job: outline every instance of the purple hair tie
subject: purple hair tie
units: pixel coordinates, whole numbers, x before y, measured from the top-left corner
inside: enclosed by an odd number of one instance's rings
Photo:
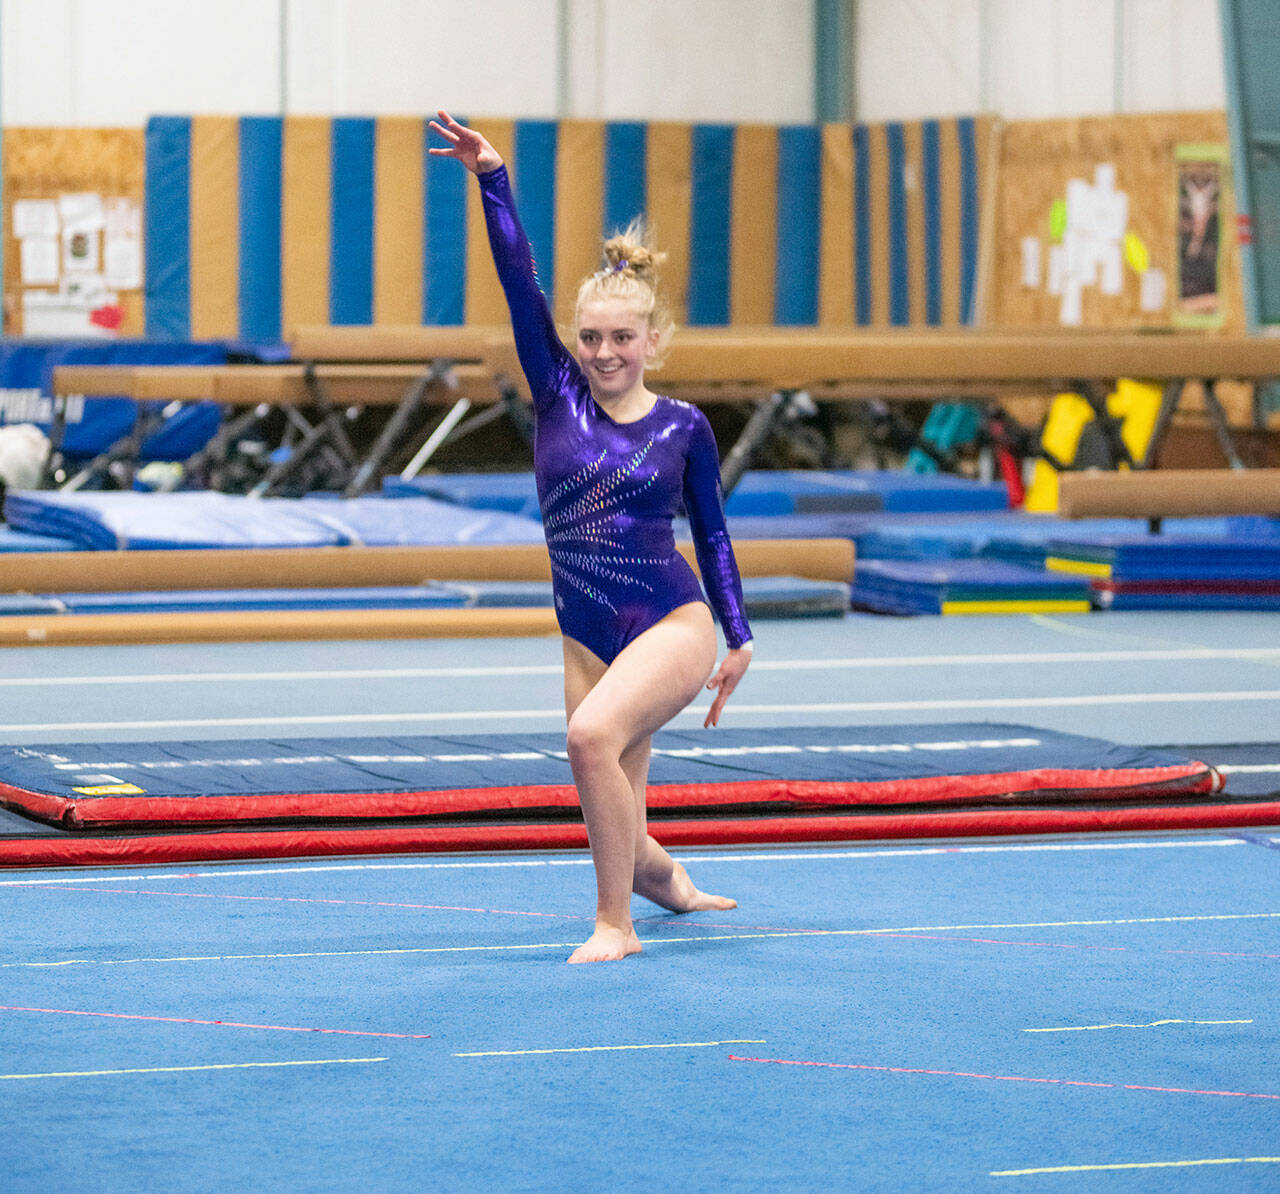
[[[624,258],[619,260],[614,266],[611,272],[616,273],[621,272],[627,268],[628,268],[629,264],[628,260]]]

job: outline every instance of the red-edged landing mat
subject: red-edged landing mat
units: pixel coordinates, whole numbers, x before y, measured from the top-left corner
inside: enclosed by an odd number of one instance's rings
[[[221,824],[424,818],[446,821],[561,822],[578,817],[573,781],[561,734],[438,737],[86,744],[0,748],[0,804],[70,830],[122,827],[208,827]],[[957,724],[936,726],[782,728],[770,730],[665,731],[655,736],[648,802],[655,818],[812,813],[842,809],[905,811],[918,806],[952,808],[978,804],[1045,804],[1072,800],[1159,799],[1213,792],[1220,785],[1212,768],[1183,754],[1010,725]]]
[[[586,848],[585,826],[574,824],[413,825],[297,827],[122,835],[76,834],[0,840],[0,866],[132,865],[222,860],[377,854]],[[988,836],[1248,827],[1280,824],[1280,802],[1055,808],[1016,808],[883,814],[847,813],[842,815],[705,819],[649,823],[659,842],[672,847],[800,842],[836,842]]]

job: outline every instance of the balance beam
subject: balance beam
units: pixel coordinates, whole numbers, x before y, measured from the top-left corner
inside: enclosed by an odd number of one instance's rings
[[[499,546],[361,547],[38,553],[0,553],[0,592],[37,594],[182,590],[186,589],[315,588],[414,585],[427,581],[510,580],[550,580],[550,567],[545,545],[528,544]],[[786,576],[847,583],[853,574],[854,546],[850,539],[800,539],[792,540],[743,540],[734,545],[742,576]],[[679,551],[697,568],[691,544],[679,544]]]
[[[1151,470],[1120,472],[1066,472],[1059,476],[1059,514],[1068,518],[1110,517],[1137,517],[1146,518],[1254,515],[1280,515],[1280,469],[1235,469],[1231,470]]]

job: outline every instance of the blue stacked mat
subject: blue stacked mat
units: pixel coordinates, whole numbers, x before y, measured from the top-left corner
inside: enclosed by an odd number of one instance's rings
[[[543,540],[540,524],[514,515],[475,511],[423,498],[404,502],[374,497],[344,500],[335,498],[261,499],[207,492],[148,494],[123,491],[95,493],[25,492],[8,495],[5,508],[7,522],[17,531],[66,539],[84,547],[104,550],[131,549],[320,547],[357,544],[380,545],[428,545],[466,543],[537,543]]]
[[[80,549],[80,545],[68,539],[44,535],[31,534],[0,525],[0,553],[62,552]]]
[[[855,471],[757,470],[746,472],[726,499],[726,513],[732,516],[781,516],[884,511],[904,513],[917,512],[998,511],[1008,508],[1008,492],[1004,482],[984,483],[947,475],[921,475],[888,471]],[[409,480],[388,477],[383,484],[384,495],[396,497],[423,495],[468,506],[539,517],[536,490],[532,473],[470,473],[435,476],[422,476]]]
[[[881,613],[909,614],[1048,612],[1087,612],[1091,603],[1091,589],[1087,578],[1060,575],[1001,561],[974,559],[947,559],[927,561],[858,559],[851,596],[852,606]]]

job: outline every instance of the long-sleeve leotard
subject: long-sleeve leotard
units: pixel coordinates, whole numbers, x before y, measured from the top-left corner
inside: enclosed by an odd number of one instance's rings
[[[505,166],[479,177],[486,223],[497,271],[509,305],[517,350],[532,392],[535,414],[535,475],[552,570],[557,616],[561,629],[609,664],[627,644],[682,604],[704,599],[696,577],[676,548],[672,523],[682,504],[688,516],[703,583],[731,649],[751,640],[739,574],[726,527],[715,438],[703,413],[689,404],[661,396],[646,415],[630,423],[617,423],[596,404],[581,368],[559,337],[551,311],[537,281],[531,250],[517,214]]]

